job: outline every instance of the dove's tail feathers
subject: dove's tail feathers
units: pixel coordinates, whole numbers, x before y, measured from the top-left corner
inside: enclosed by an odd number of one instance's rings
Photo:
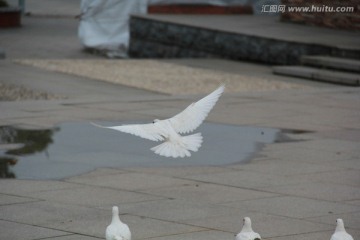
[[[186,156],[186,157],[190,157],[191,155],[190,151],[197,152],[200,147],[202,143],[203,139],[200,132],[192,135],[181,137],[181,142],[175,142],[167,141],[163,143],[152,148],[150,149],[153,151],[157,154],[167,157],[171,157],[175,158],[180,157],[182,158]]]
[[[188,150],[195,152],[197,152],[201,145],[203,141],[203,137],[202,137],[201,133],[198,133],[194,134],[182,137],[184,144]]]

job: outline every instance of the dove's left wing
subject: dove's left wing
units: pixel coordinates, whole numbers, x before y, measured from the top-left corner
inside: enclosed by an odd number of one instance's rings
[[[178,114],[171,118],[167,119],[171,124],[175,131],[179,133],[187,133],[191,132],[200,126],[216,103],[223,92],[225,88],[223,84],[221,86],[211,93],[205,97],[198,101],[190,105],[184,110]]]
[[[100,125],[93,123],[92,123],[94,126],[111,129],[134,135],[143,138],[154,141],[159,141],[164,140],[164,138],[161,133],[161,131],[156,125],[152,123],[146,124],[134,124],[115,126],[108,126],[110,127]]]

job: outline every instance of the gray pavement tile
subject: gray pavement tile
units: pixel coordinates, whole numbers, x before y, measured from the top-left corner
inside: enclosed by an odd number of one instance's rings
[[[90,172],[85,173],[81,175],[76,176],[75,178],[82,178],[80,177],[87,178],[98,177],[111,175],[116,174],[125,173],[126,171],[121,170],[123,169],[109,168],[98,168]],[[69,178],[65,180],[70,180],[73,178]]]
[[[268,119],[264,120],[259,123],[256,125],[260,124],[265,127],[270,127],[275,128],[303,130],[310,131],[329,131],[338,130],[338,127],[321,124],[320,122],[312,123],[306,123],[297,121],[297,117],[293,117],[290,119],[286,119],[282,117],[274,117],[276,118]]]
[[[328,183],[329,184],[321,183],[316,183],[312,182],[314,183],[291,184],[280,186],[272,186],[262,189],[273,192],[281,194],[292,195],[328,201],[343,201],[359,199],[360,197],[360,187],[355,187],[343,185]]]
[[[30,225],[34,225],[48,228],[76,233],[84,234],[88,236],[92,236],[103,237],[104,233],[104,230],[108,224],[110,218],[109,213],[103,210],[78,206],[74,206],[51,202],[42,201],[40,202],[36,202],[12,205],[0,206],[0,214],[2,219],[6,220]]]
[[[226,216],[208,217],[203,219],[189,220],[188,219],[188,223],[204,227],[228,232],[235,233],[239,232],[242,227],[242,221],[243,217],[247,216],[251,218],[253,230],[257,232],[265,239],[282,236],[294,235],[315,232],[323,231],[332,230],[332,226],[325,224],[316,223],[303,220],[296,219],[254,212],[252,212],[249,210],[241,210],[237,212],[241,214],[236,214],[236,210],[235,212]]]
[[[4,206],[0,207],[0,211],[2,218],[11,221],[15,221],[23,223],[61,230],[88,236],[103,238],[106,227],[111,221],[111,208],[107,208],[107,210],[83,207],[44,201],[43,202],[24,204],[20,204],[9,206]],[[204,228],[177,223],[165,221],[140,216],[123,215],[121,210],[121,214],[120,218],[129,225],[135,239],[141,239],[147,237],[154,237],[173,234],[177,234],[202,230]]]
[[[16,109],[11,109],[10,107],[3,103],[0,103],[0,108],[1,106],[2,112],[0,118],[0,119],[5,121],[9,121],[13,119],[21,119],[25,118],[25,119],[37,117],[44,113],[36,113],[26,112],[22,110]]]
[[[6,179],[1,179],[0,182],[1,182],[0,187],[0,193],[17,195],[20,196],[28,196],[38,192],[53,190],[65,189],[70,188],[77,188],[80,186],[77,184],[70,183],[59,181],[44,181],[28,180]]]
[[[142,239],[153,238],[172,235],[177,235],[195,232],[200,231],[204,231],[205,229],[201,227],[194,226],[186,224],[177,223],[172,221],[164,221],[157,219],[150,218],[142,216],[138,216],[124,215],[121,219],[129,226],[132,233],[132,239]]]
[[[130,112],[134,111],[138,111],[161,108],[159,107],[156,108],[153,104],[151,104],[147,101],[126,102],[122,101],[109,101],[105,102],[101,102],[97,103],[92,102],[80,104],[75,107],[80,108],[95,110],[97,109],[100,110],[110,111],[119,112],[130,111]]]
[[[355,205],[360,206],[360,199],[356,200],[345,201],[346,204]]]
[[[301,116],[288,116],[290,117],[285,116],[282,120],[292,122],[300,123],[306,125],[316,124],[320,124],[326,127],[331,127],[339,129],[340,128],[359,128],[359,125],[358,120],[356,123],[355,117],[353,111],[355,110],[348,110],[348,116],[341,116],[341,112],[337,113],[342,117],[334,117],[333,118],[334,114],[330,115],[330,113],[328,116],[319,114],[315,114],[310,117]]]
[[[120,212],[128,213],[130,214],[149,217],[159,219],[159,220],[180,222],[187,224],[188,220],[193,219],[221,216],[227,215],[237,211],[237,209],[225,206],[210,204],[206,202],[202,202],[186,200],[174,199],[176,200],[169,199],[167,200],[160,200],[148,202],[130,203],[119,205]]]
[[[360,211],[354,211],[352,212],[335,214],[331,216],[323,216],[319,217],[309,218],[307,220],[319,223],[322,223],[332,225],[335,230],[336,223],[336,219],[340,218],[343,219],[344,223],[346,228],[351,228],[355,230],[355,229],[360,231]]]
[[[256,172],[260,172],[279,175],[288,176],[300,175],[312,173],[315,174],[321,174],[322,172],[326,172],[339,169],[339,166],[337,166],[326,164],[318,164],[290,161],[286,159],[280,161],[276,159],[267,160],[250,164],[245,164],[234,167],[235,169],[250,170]]]
[[[315,182],[331,183],[338,184],[342,184],[355,187],[360,187],[360,169],[356,170],[348,169],[344,170],[332,171],[326,172],[322,172],[303,175],[302,177],[309,179]]]
[[[228,239],[232,239],[234,238],[234,234],[225,232],[210,230],[208,231],[203,231],[187,233],[182,234],[170,235],[161,237],[151,238],[153,240],[185,240],[183,239],[192,240],[209,240]]]
[[[170,188],[153,189],[142,191],[143,192],[169,198],[183,199],[187,199],[193,201],[199,202],[214,203],[221,203],[226,202],[253,199],[260,199],[277,196],[276,194],[237,188],[232,187],[222,186],[211,184],[206,184],[200,183],[198,184],[193,184],[184,186],[168,187]]]
[[[271,186],[279,186],[293,184],[303,183],[307,183],[310,181],[306,178],[300,179],[295,179],[291,177],[284,176],[258,172],[241,170],[236,170],[238,171],[233,171],[210,174],[199,174],[195,175],[187,176],[187,179],[195,180],[200,182],[213,183],[235,187],[245,188],[252,189],[261,189],[263,190]]]
[[[348,151],[360,153],[359,146],[358,142],[342,140],[338,139],[316,139],[318,140],[309,141],[305,141],[297,143],[297,147],[305,149],[311,149],[323,151],[336,152],[344,152]]]
[[[304,142],[298,142],[292,143],[266,145],[261,154],[262,154],[270,158],[280,159],[281,160],[292,161],[296,163],[299,162],[304,162],[318,164],[329,164],[340,167],[342,166],[336,163],[341,163],[345,159],[350,158],[356,155],[356,153],[351,151],[347,152],[339,152],[319,150],[320,149],[303,148],[297,144],[301,144]],[[314,141],[306,141],[306,144],[310,144]],[[343,167],[346,168],[346,166]]]
[[[115,174],[107,176],[94,177],[88,178],[82,176],[78,177],[74,177],[68,180],[69,181],[79,183],[84,183],[89,185],[110,187],[117,189],[134,190],[149,189],[153,189],[171,186],[181,186],[185,184],[192,184],[193,182],[191,181],[173,178],[172,177],[151,175],[152,174],[132,173],[122,173],[120,174]]]
[[[156,175],[169,176],[182,178],[186,178],[186,176],[195,174],[224,172],[227,171],[232,171],[232,170],[224,167],[212,166],[193,166],[189,167],[185,166],[179,166],[174,167],[148,167],[144,168],[140,167],[130,168],[125,168],[125,170],[129,170],[129,171]]]
[[[268,239],[270,240],[283,240],[287,239],[298,240],[319,240],[330,239],[330,238],[334,231],[319,231],[321,232],[317,232],[298,234],[285,236],[279,237],[272,237]]]
[[[318,136],[324,138],[328,138],[339,139],[341,140],[358,142],[360,141],[360,130],[358,129],[354,129],[348,130],[350,129],[343,129],[341,130],[336,131],[320,132],[315,134]]]
[[[351,169],[353,169],[360,170],[360,165],[359,156],[356,156],[356,154],[352,155],[354,156],[348,157],[344,157],[342,160],[334,162],[331,162],[331,164],[346,168]],[[343,155],[342,153],[341,155]]]
[[[42,240],[93,240],[104,239],[103,237],[99,238],[97,237],[93,237],[77,234],[72,234],[70,235],[63,236],[57,237],[53,237],[41,239]]]
[[[360,210],[359,206],[348,205],[344,204],[310,199],[297,197],[287,196],[283,196],[281,197],[275,197],[271,198],[257,199],[242,201],[236,201],[224,204],[225,206],[235,207],[243,209],[247,209],[264,213],[294,218],[306,218],[320,216],[331,216],[334,214],[355,212]]]
[[[87,186],[80,186],[82,187],[67,189],[46,191],[34,193],[32,197],[53,202],[63,203],[75,205],[94,207],[106,208],[110,208],[115,205],[126,203],[133,203],[147,201],[157,200],[162,198],[152,195],[148,194],[131,192],[122,190],[107,189],[103,187]]]
[[[28,198],[16,196],[8,195],[4,194],[0,194],[0,205],[7,205],[21,203],[29,202],[38,201],[37,199]]]
[[[37,226],[33,226],[19,223],[0,220],[0,239],[23,240],[27,240],[40,239],[58,236],[63,236],[69,234],[69,233],[61,231],[46,228]]]

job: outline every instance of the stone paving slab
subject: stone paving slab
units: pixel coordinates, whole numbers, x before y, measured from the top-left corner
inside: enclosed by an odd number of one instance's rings
[[[119,206],[120,212],[124,212],[135,215],[139,215],[147,217],[151,217],[157,219],[165,221],[172,221],[181,223],[188,224],[189,220],[196,219],[201,219],[211,217],[215,217],[227,215],[234,213],[235,209],[230,207],[218,205],[210,204],[203,202],[194,201],[178,199],[167,199],[163,200],[160,200],[148,202],[132,203],[127,204],[123,204]]]
[[[333,201],[344,201],[358,199],[360,196],[360,190],[358,187],[354,187],[342,185],[334,184],[333,183],[329,184],[323,183],[310,182],[308,183],[304,183],[288,185],[276,186],[272,186],[266,187],[266,190],[272,192],[298,196],[305,197],[322,200]]]
[[[333,226],[325,224],[317,223],[291,218],[267,214],[242,209],[242,210],[237,209],[234,213],[238,212],[242,215],[233,214],[229,214],[226,216],[209,217],[201,219],[189,220],[188,222],[196,225],[219,230],[235,233],[240,232],[242,224],[242,219],[238,216],[249,216],[252,220],[252,226],[254,230],[259,233],[265,239],[282,236],[300,235],[313,232],[325,231],[329,231],[333,232]]]
[[[248,200],[242,201],[236,201],[224,204],[224,205],[233,207],[249,209],[250,210],[268,213],[270,214],[288,217],[293,218],[299,218],[301,219],[319,216],[331,216],[332,214],[347,213],[356,212],[360,210],[357,206],[342,204],[326,201],[320,201],[312,199],[306,198],[302,198],[290,196],[282,196],[278,197]]]
[[[359,221],[360,221],[359,215],[360,217],[360,212],[358,211],[354,211],[351,213],[344,213],[333,215],[337,218],[341,218],[344,219],[344,224],[348,227],[346,228],[352,229],[355,231],[360,231],[360,225]],[[309,219],[310,220],[315,222],[331,224],[334,224],[334,222],[333,218],[329,218],[328,216],[320,216],[322,217],[317,217]]]
[[[172,235],[164,236],[163,237],[151,238],[153,240],[181,240],[185,239],[190,240],[211,240],[226,239],[230,239],[234,238],[234,234],[218,231],[210,230],[208,231],[202,231],[190,233]]]
[[[37,226],[33,226],[26,224],[22,224],[8,221],[0,220],[0,238],[3,239],[20,239],[25,240],[42,239],[59,236],[63,236],[69,234],[69,233],[52,229]]]
[[[147,201],[152,201],[162,199],[161,197],[157,197],[153,195],[117,190],[109,189],[102,187],[84,186],[80,186],[77,188],[47,191],[35,193],[31,197],[43,200],[74,205],[81,203],[82,206],[93,207],[105,208],[110,209],[114,205],[114,201],[116,198],[116,203],[120,204],[132,202],[133,203]]]
[[[103,186],[112,188],[117,189],[131,190],[154,189],[167,187],[172,186],[181,186],[194,183],[192,181],[173,178],[173,177],[160,176],[148,174],[140,173],[123,173],[119,174],[113,174],[109,176],[105,176],[97,177],[86,178],[86,176],[74,177],[66,181],[77,183],[84,183],[88,185]]]
[[[220,203],[239,200],[260,199],[267,198],[276,196],[276,194],[262,192],[250,190],[224,186],[219,186],[214,184],[210,184],[196,183],[196,184],[181,186],[161,188],[162,189],[152,189],[141,192],[162,196],[169,198],[182,199],[187,199],[191,201],[203,202],[212,203]]]
[[[310,174],[317,175],[323,172],[327,173],[330,171],[343,170],[338,166],[328,165],[312,163],[290,161],[283,159],[282,160],[276,159],[268,159],[270,160],[260,161],[250,165],[238,165],[231,167],[236,169],[248,171],[252,171],[265,173],[269,173],[284,176],[304,175],[309,176]]]
[[[270,186],[278,186],[296,184],[300,182],[309,183],[309,180],[305,179],[294,179],[291,177],[282,176],[268,173],[267,174],[261,173],[256,174],[255,172],[245,171],[240,170],[236,171],[233,171],[210,174],[201,174],[188,176],[187,179],[189,179],[206,183],[213,183],[221,185],[243,188],[250,189],[260,189],[262,190],[269,189]],[[256,178],[252,177],[256,175]]]
[[[87,236],[82,235],[78,234],[73,234],[69,235],[57,237],[45,238],[41,240],[95,240],[102,239],[104,238],[99,238]]]
[[[1,179],[0,189],[0,193],[19,196],[30,196],[27,194],[32,194],[45,191],[49,191],[56,190],[72,188],[77,188],[80,186],[77,184],[69,183],[57,181],[46,181],[28,180],[6,179]]]
[[[21,203],[30,202],[39,201],[36,199],[23,197],[15,196],[4,194],[0,194],[0,206],[3,205],[14,204]]]

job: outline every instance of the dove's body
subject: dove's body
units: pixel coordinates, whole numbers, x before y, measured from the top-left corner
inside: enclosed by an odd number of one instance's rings
[[[156,124],[165,140],[165,142],[150,149],[161,156],[172,157],[183,157],[187,156],[187,157],[191,156],[190,150],[196,152],[201,145],[202,141],[202,137],[200,133],[195,134],[186,136],[182,136],[175,131],[171,124],[170,120],[161,120],[154,122],[155,126]]]
[[[335,231],[331,237],[331,239],[329,240],[354,240],[352,236],[346,232],[344,225],[344,223],[342,219],[337,219],[337,225]]]
[[[165,141],[165,142],[150,149],[161,156],[172,157],[176,158],[179,157],[191,156],[190,151],[196,152],[200,147],[203,139],[200,133],[193,134],[193,135],[182,136],[179,134],[185,134],[194,131],[205,119],[217,101],[224,90],[224,86],[220,86],[219,88],[205,97],[198,101],[189,105],[185,110],[171,118],[162,120],[156,120],[152,123],[146,124],[137,124],[106,127],[107,128],[116,130],[131,134],[154,141]]]
[[[112,210],[112,219],[111,223],[106,229],[106,240],[131,240],[131,233],[129,227],[120,220],[119,216],[118,207],[114,206]]]

